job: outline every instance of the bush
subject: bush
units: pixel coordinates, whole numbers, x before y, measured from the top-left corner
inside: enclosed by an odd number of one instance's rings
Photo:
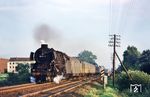
[[[29,77],[30,74],[26,73],[22,74],[12,73],[7,74],[9,75],[7,79],[2,81],[0,81],[0,87],[5,86],[15,85],[20,84],[29,83],[30,80]]]
[[[129,91],[131,90],[127,89],[125,90],[124,90],[120,93],[122,97],[149,97],[150,93],[150,91],[149,93],[150,89],[146,89],[140,93],[134,93]]]
[[[8,74],[0,74],[0,81],[4,81],[8,78]]]
[[[128,73],[131,75],[132,79],[133,80],[129,80],[129,79],[125,72],[123,72],[118,76],[116,78],[116,82],[118,89],[122,91],[122,90],[129,89],[130,88],[130,84],[141,84],[142,86],[142,88],[143,90],[148,89],[150,88],[150,75],[149,75],[146,73],[139,71],[129,71]]]

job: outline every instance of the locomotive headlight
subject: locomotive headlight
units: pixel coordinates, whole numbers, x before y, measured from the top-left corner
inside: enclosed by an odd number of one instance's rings
[[[35,69],[32,69],[32,71],[35,71]]]

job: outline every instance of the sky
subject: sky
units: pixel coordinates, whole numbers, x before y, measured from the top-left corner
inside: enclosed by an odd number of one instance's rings
[[[128,45],[132,45],[137,47],[139,51],[143,52],[142,51],[150,48],[149,40],[150,32],[149,34],[150,24],[150,14],[149,12],[150,8],[149,3],[150,5],[150,0],[89,0],[0,0],[0,57],[4,58],[17,57],[28,57],[31,51],[36,51],[36,49],[40,47],[40,42],[35,39],[35,35],[37,27],[44,24],[48,25],[53,31],[53,34],[55,34],[55,37],[50,37],[49,42],[48,40],[49,47],[58,50],[65,52],[68,56],[77,56],[81,51],[86,50],[92,51],[97,57],[96,63],[110,69],[112,66],[112,48],[108,47],[109,35],[113,34],[117,34],[121,35],[121,47],[117,48],[117,52],[121,58]]]

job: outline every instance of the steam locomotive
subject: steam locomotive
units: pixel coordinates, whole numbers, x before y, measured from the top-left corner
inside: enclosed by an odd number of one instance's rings
[[[67,79],[74,77],[84,76],[88,76],[98,74],[100,73],[100,71],[99,67],[92,64],[88,63],[84,61],[82,61],[75,57],[70,57],[64,53],[59,51],[57,51],[52,48],[48,48],[48,44],[41,44],[41,48],[38,49],[34,52],[36,53],[31,52],[30,57],[31,60],[35,60],[35,64],[32,65],[31,69],[31,73],[32,75],[35,79],[37,83],[40,82],[42,82],[53,81],[54,77],[56,77],[58,75],[62,75]]]

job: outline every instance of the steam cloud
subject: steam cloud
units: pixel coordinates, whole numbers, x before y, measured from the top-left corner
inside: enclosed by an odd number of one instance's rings
[[[53,81],[57,84],[59,84],[62,79],[66,79],[63,77],[63,73],[62,75],[58,75],[55,77],[54,77]]]
[[[45,24],[43,24],[39,26],[35,29],[34,37],[35,39],[38,43],[42,40],[46,42],[48,42],[56,38],[57,34],[56,36],[56,33],[52,28]]]

